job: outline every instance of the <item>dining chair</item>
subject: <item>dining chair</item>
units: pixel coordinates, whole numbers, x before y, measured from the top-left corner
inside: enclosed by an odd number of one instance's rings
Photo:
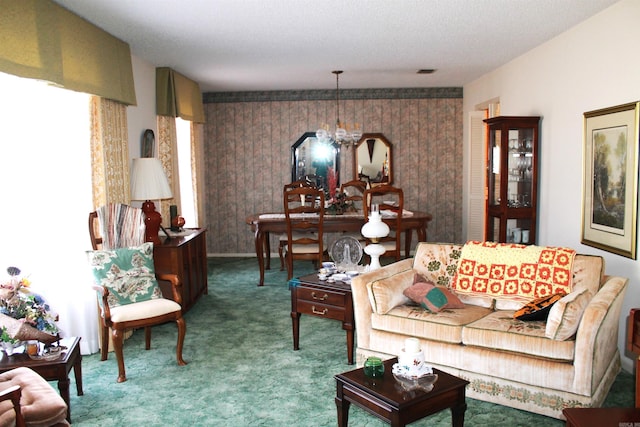
[[[280,235],[279,238],[278,252],[280,260],[280,271],[284,271],[285,267],[285,254],[284,252],[287,245],[288,236],[286,232]],[[286,191],[289,189],[301,187],[309,187],[316,188],[315,183],[311,181],[306,178],[301,179],[303,180],[294,181],[284,186],[284,190]]]
[[[151,327],[171,321],[176,322],[178,330],[176,356],[178,365],[186,365],[182,355],[186,326],[182,313],[181,283],[178,276],[174,274],[156,273],[153,258],[153,244],[149,242],[140,243],[140,238],[135,239],[126,246],[112,247],[105,246],[105,242],[120,234],[131,234],[142,229],[142,240],[144,240],[144,227],[143,216],[140,209],[118,204],[107,206],[89,214],[89,230],[93,251],[86,251],[95,281],[94,288],[97,292],[101,319],[101,360],[105,361],[108,357],[109,330],[112,331],[113,346],[118,366],[117,382],[127,381],[123,355],[123,340],[126,331],[138,328],[145,328],[145,349],[149,351],[151,342]],[[173,300],[163,297],[157,280],[170,282]],[[138,246],[131,246],[137,242]]]
[[[355,208],[359,211],[363,211],[363,199],[364,193],[368,186],[366,182],[361,180],[354,180],[343,183],[340,188],[340,192],[346,194],[347,196],[345,200],[352,202]]]
[[[397,262],[401,259],[401,235],[402,215],[404,208],[404,198],[402,189],[388,185],[378,186],[365,190],[363,197],[364,218],[367,223],[372,204],[377,204],[381,215],[383,219],[389,218],[392,222],[386,221],[390,226],[390,232],[388,236],[380,239],[378,243],[383,245],[385,252],[383,256],[393,256]]]
[[[283,192],[284,207],[287,232],[287,243],[285,249],[285,259],[287,267],[288,281],[293,277],[293,259],[312,260],[316,269],[322,264],[324,254],[323,235],[324,211],[324,194],[322,190],[313,187],[303,186],[291,188],[285,186]]]
[[[345,200],[352,203],[357,212],[362,213],[364,212],[363,205],[363,198],[365,190],[368,188],[367,182],[360,180],[352,180],[342,184],[339,191],[347,195]],[[344,231],[338,235],[338,238],[349,236],[363,243],[366,240],[359,231]]]

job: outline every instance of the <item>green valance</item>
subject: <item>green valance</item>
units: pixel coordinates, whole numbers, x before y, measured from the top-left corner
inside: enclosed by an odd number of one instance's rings
[[[0,71],[18,76],[48,81],[62,86],[67,89],[91,94],[130,105],[136,105],[136,100],[130,50],[129,45],[62,7],[50,0],[0,0]]]
[[[156,69],[156,96],[157,114],[162,115],[176,117],[181,117],[182,119],[199,123],[204,123],[205,121],[202,97],[198,83],[195,82],[168,67],[160,67]]]

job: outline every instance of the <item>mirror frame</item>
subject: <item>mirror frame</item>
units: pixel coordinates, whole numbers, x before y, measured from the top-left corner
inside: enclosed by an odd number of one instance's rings
[[[375,139],[375,141],[372,146],[370,153],[364,152],[372,156],[375,151],[375,148],[379,143],[385,146],[387,151],[388,173],[388,179],[381,182],[368,181],[371,186],[376,186],[393,183],[392,143],[381,133],[365,133],[354,148],[353,161],[353,168],[354,180],[362,180],[358,168],[359,163],[358,160],[358,151],[361,146],[368,146],[367,140]],[[370,160],[367,164],[372,164]]]
[[[297,181],[302,177],[298,175],[299,151],[305,142],[311,144],[317,141],[316,132],[306,132],[291,146],[291,182]],[[333,151],[333,159],[334,167],[337,173],[337,188],[340,188],[340,146],[335,143],[330,144]],[[327,190],[329,189],[322,185],[319,187]],[[309,139],[315,140],[310,142]]]

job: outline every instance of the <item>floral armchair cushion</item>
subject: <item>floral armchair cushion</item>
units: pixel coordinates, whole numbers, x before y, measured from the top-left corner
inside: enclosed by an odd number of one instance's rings
[[[163,297],[155,276],[153,257],[153,243],[147,242],[137,247],[121,248],[110,250],[96,250],[87,252],[89,262],[97,285],[106,286],[109,291],[108,302],[110,308]]]

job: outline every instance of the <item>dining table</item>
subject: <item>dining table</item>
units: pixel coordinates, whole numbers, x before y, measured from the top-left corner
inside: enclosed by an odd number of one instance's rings
[[[265,270],[270,269],[271,256],[270,245],[270,233],[282,234],[287,232],[285,213],[258,213],[247,217],[246,222],[254,233],[256,255],[258,262],[260,276],[258,286],[264,286]],[[405,210],[402,215],[400,231],[405,233],[405,256],[409,258],[413,231],[417,233],[417,241],[422,242],[426,241],[428,223],[432,218],[431,213]],[[339,215],[324,214],[323,233],[338,233],[360,231],[365,222],[363,212],[349,212]],[[392,230],[395,228],[396,218],[383,216],[383,220]]]

